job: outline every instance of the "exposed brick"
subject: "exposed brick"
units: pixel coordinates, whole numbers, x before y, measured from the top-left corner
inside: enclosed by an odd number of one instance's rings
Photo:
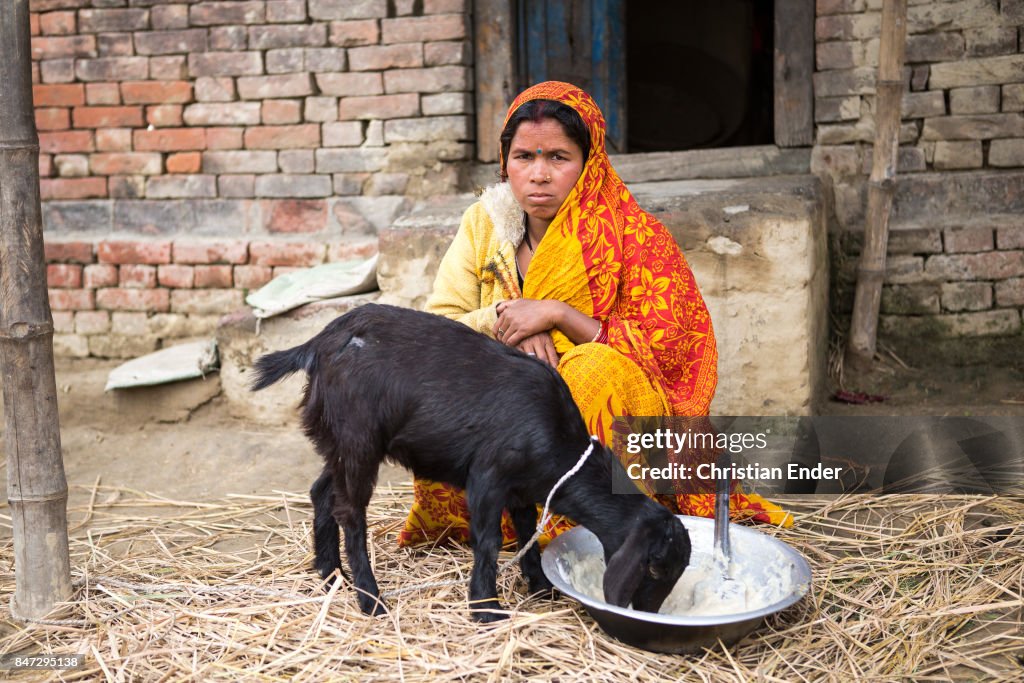
[[[981,168],[983,161],[983,150],[981,141],[940,141],[935,144],[935,149],[933,161],[934,167],[939,170],[974,168]]]
[[[65,132],[39,133],[40,152],[52,154],[66,152],[90,152],[94,150],[94,139],[92,131],[63,131]]]
[[[282,23],[293,22],[301,22],[306,20],[306,5],[305,0],[268,0],[266,6],[266,18],[268,22]]]
[[[314,19],[337,19],[341,20],[375,18],[379,18],[388,16],[387,0],[309,0],[308,12],[310,17]]]
[[[208,151],[203,154],[202,169],[204,173],[216,174],[221,173],[276,173],[278,169],[277,164],[277,154],[273,151],[243,151]]]
[[[995,113],[999,111],[1000,101],[1000,87],[996,85],[961,88],[954,88],[949,91],[950,113],[955,115],[964,114],[980,114]]]
[[[76,33],[76,16],[74,11],[56,11],[38,15],[39,27],[39,32],[43,35],[72,35]]]
[[[1015,84],[1007,84],[1002,86],[1002,110],[1005,112],[1019,112],[1024,110],[1024,83],[1019,83]]]
[[[56,84],[52,85],[33,85],[33,99],[35,107],[67,107],[85,104],[85,93],[83,84]]]
[[[422,7],[423,14],[436,14],[465,13],[468,11],[467,0],[423,0]]]
[[[188,56],[189,74],[194,77],[207,76],[229,76],[260,75],[263,70],[262,56],[260,52],[208,52],[206,53],[193,53]]]
[[[968,280],[994,280],[1024,276],[1024,251],[990,251],[974,254],[940,255],[928,257],[925,266],[925,272],[930,278],[949,281]]]
[[[380,170],[383,166],[386,158],[386,153],[383,149],[375,148],[342,148],[338,149],[316,149],[316,172],[321,173],[349,173],[372,172]]]
[[[40,17],[39,13],[35,11],[30,11],[29,18],[30,36],[37,36],[41,34],[40,23]],[[33,10],[38,8],[29,8]]]
[[[236,175],[224,175],[218,176],[218,196],[226,198],[250,198],[255,196],[255,176],[251,174],[238,174]]]
[[[383,79],[381,73],[339,73],[337,74],[316,74],[316,83],[322,95],[341,96],[377,95],[383,93]]]
[[[92,35],[79,35],[77,36],[42,37],[33,38],[31,42],[31,54],[33,61],[93,57],[97,56],[96,38]]]
[[[195,198],[211,198],[216,197],[216,178],[211,175],[183,175],[168,175],[149,178],[146,185],[146,197],[153,199]]]
[[[261,115],[263,123],[274,125],[299,123],[302,119],[301,106],[301,100],[265,100],[262,105]]]
[[[50,177],[53,173],[53,156],[48,154],[40,154],[39,157],[39,166],[38,164],[40,178]]]
[[[919,314],[936,313],[940,312],[939,294],[935,285],[894,285],[884,287],[881,293],[880,312],[887,314],[915,315]]]
[[[960,60],[958,61],[931,65],[930,88],[935,89],[942,89],[954,87],[1009,83],[1017,82],[1024,67],[1024,54]]]
[[[951,116],[926,119],[921,138],[923,140],[952,140],[1024,137],[1024,116],[1017,114],[989,114],[985,115],[973,115]]]
[[[283,267],[279,266],[272,269],[273,273],[273,278],[276,278],[303,270],[302,268],[294,267]]]
[[[67,130],[70,126],[70,118],[68,109],[64,108],[35,108],[35,122],[37,130],[42,131],[46,131]]]
[[[233,78],[227,77],[201,77],[195,80],[195,97],[198,102],[228,102],[236,99],[235,83]]]
[[[80,288],[82,283],[82,266],[78,264],[51,264],[47,266],[47,286],[53,288]]]
[[[59,178],[55,179],[40,179],[40,196],[42,200],[55,199],[78,199],[101,198],[105,197],[107,193],[105,178]]]
[[[947,228],[943,231],[944,236],[945,253],[958,253],[991,251],[994,247],[994,240],[993,229],[989,227],[970,227],[966,228]]]
[[[340,47],[354,47],[378,44],[380,32],[377,20],[356,20],[352,21],[332,22],[329,28],[329,44]]]
[[[144,197],[145,193],[145,176],[132,175],[130,176],[110,176],[108,180],[108,193],[111,198],[130,199],[136,199]]]
[[[195,265],[224,264],[244,264],[248,258],[248,243],[244,241],[232,240],[187,240],[174,241],[173,250],[173,259],[175,263]]]
[[[996,305],[1000,307],[1019,306],[1024,305],[1024,278],[1014,278],[995,283],[995,291]]]
[[[378,253],[378,239],[369,239],[369,240],[357,242],[328,243],[327,258],[328,262],[335,262],[354,259],[355,258],[368,258]]]
[[[149,60],[144,57],[106,57],[94,59],[81,59],[76,61],[75,68],[75,73],[78,79],[84,81],[94,81],[115,82],[133,80],[145,80],[149,73]]]
[[[315,167],[313,150],[283,150],[278,153],[278,163],[283,173],[290,174],[294,174],[313,173]]]
[[[205,149],[205,131],[201,128],[182,128],[178,129],[137,130],[133,131],[134,149],[141,151],[180,151],[201,150]]]
[[[189,15],[189,24],[196,26],[206,26],[228,24],[258,24],[265,21],[265,2],[261,1],[230,2],[226,1],[216,2],[201,2],[191,7]]]
[[[389,19],[383,19],[381,23],[382,43],[386,44],[397,43],[406,43],[463,39],[467,37],[466,18],[464,14],[446,14],[417,17],[409,17]]]
[[[455,65],[467,65],[472,63],[473,59],[472,45],[467,41],[444,41],[440,42],[429,42],[424,45],[424,66]]]
[[[97,247],[97,256],[100,263],[125,264],[142,264],[157,265],[171,262],[171,241],[127,241],[111,240],[100,242]]]
[[[392,0],[391,5],[393,9],[391,13],[392,16],[408,16],[414,14],[417,10],[417,4],[422,4],[417,0]]]
[[[333,176],[334,194],[340,196],[357,196],[362,195],[364,186],[373,174],[369,173],[335,173]]]
[[[56,59],[39,62],[32,61],[32,83],[39,83],[54,84],[61,83],[70,83],[75,81],[74,65],[75,59]]]
[[[117,285],[119,275],[117,266],[112,264],[107,264],[90,264],[85,266],[83,270],[83,286],[87,288],[91,288],[112,287]]]
[[[1024,140],[1019,139],[1010,139],[992,140],[989,152],[989,165],[996,167],[1019,167],[1024,166]]]
[[[306,48],[304,54],[305,69],[310,72],[316,73],[329,72],[337,72],[347,70],[347,59],[345,49],[331,47],[333,48]]]
[[[172,4],[168,5],[156,5],[150,9],[150,19],[152,27],[159,30],[180,29],[188,27],[188,6],[184,4]]]
[[[255,191],[256,197],[278,197],[282,198],[297,197],[305,198],[328,197],[332,192],[332,184],[330,176],[326,175],[292,174],[269,174],[256,177]]]
[[[325,251],[325,245],[321,243],[298,242],[260,241],[254,241],[249,244],[250,265],[266,266],[307,267],[318,265],[324,261]]]
[[[92,310],[96,307],[95,303],[96,299],[94,290],[88,289],[48,289],[49,305],[51,309],[58,311],[73,311]]]
[[[991,283],[958,282],[956,283],[942,283],[941,290],[942,309],[950,312],[973,311],[988,309],[992,307],[993,295]]]
[[[941,116],[946,115],[946,102],[942,91],[927,91],[925,92],[905,92],[901,99],[901,119],[908,119]]]
[[[93,154],[89,158],[89,166],[96,175],[158,175],[163,172],[163,164],[160,154],[135,152]]]
[[[129,129],[98,129],[95,134],[95,148],[100,151],[127,151],[131,150],[132,144],[132,131]]]
[[[150,58],[150,78],[157,80],[180,80],[188,77],[188,70],[186,60],[186,56],[181,55],[172,56],[154,57]]]
[[[376,71],[417,67],[423,66],[423,52],[422,43],[408,43],[385,46],[373,46],[350,48],[348,52],[349,66],[350,71]]]
[[[471,114],[473,110],[473,99],[470,93],[452,92],[427,95],[421,96],[421,108],[424,116],[432,116],[456,114]],[[859,98],[852,98],[856,100],[859,108]],[[817,113],[817,101],[816,103],[816,115]]]
[[[238,95],[243,99],[251,100],[257,99],[299,97],[314,94],[311,75],[307,73],[252,77],[242,77],[237,80]]]
[[[268,50],[266,54],[266,70],[268,74],[277,74],[301,72],[305,71],[305,48],[286,48],[280,49]]]
[[[198,126],[207,125],[212,126],[235,125],[256,125],[260,123],[260,104],[256,102],[237,102],[235,103],[201,103],[189,105],[184,109],[183,116],[185,123],[191,126]]]
[[[175,128],[183,126],[183,120],[182,116],[183,106],[179,104],[172,105],[159,105],[146,107],[146,123],[155,127],[166,128],[170,127]]]
[[[241,149],[243,145],[243,129],[239,127],[216,127],[207,130],[207,149],[212,150],[230,150]]]
[[[151,265],[131,264],[125,264],[120,266],[119,273],[119,286],[127,288],[151,288],[155,287],[157,282],[156,275],[156,267]]]
[[[315,148],[319,146],[320,140],[320,126],[316,124],[305,124],[292,126],[268,126],[249,128],[244,132],[244,139],[245,147],[249,149],[278,149],[301,148]]]
[[[62,262],[84,264],[90,264],[93,259],[93,246],[91,242],[77,241],[66,242],[62,241],[53,241],[44,238],[45,261],[50,262]]]
[[[418,116],[420,111],[418,94],[408,94],[361,97],[347,97],[341,99],[339,107],[339,118],[343,120],[350,119],[392,119]]]
[[[961,59],[965,51],[965,44],[963,36],[959,33],[948,32],[907,36],[906,49],[906,61],[911,63],[926,62],[941,62]]]
[[[58,335],[69,334],[73,334],[75,330],[75,313],[71,311],[52,311],[51,316],[53,321],[54,333]]]
[[[122,57],[133,56],[135,53],[133,42],[133,37],[131,33],[104,33],[97,36],[98,53],[100,57]]]
[[[273,49],[291,47],[318,47],[326,44],[327,38],[327,27],[324,23],[295,26],[279,26],[271,25],[250,27],[248,31],[249,49]]]
[[[140,106],[112,106],[106,107],[99,106],[95,107],[76,107],[71,114],[75,128],[143,127],[143,112]]]
[[[204,315],[228,313],[244,306],[243,294],[240,290],[232,289],[179,289],[170,291],[171,310],[178,313]]]
[[[142,289],[118,288],[106,288],[96,291],[96,308],[115,311],[167,312],[170,308],[170,290],[160,288]]]
[[[248,46],[248,35],[245,26],[222,26],[209,29],[209,49],[216,51],[239,51],[246,50]]]
[[[278,201],[267,201],[261,202],[262,213],[265,217],[264,227],[268,232],[277,233],[310,233],[321,232],[326,229],[328,217],[327,203],[322,200],[296,200],[286,199]]]
[[[158,266],[157,277],[160,287],[191,289],[193,287],[195,276],[194,268],[192,266],[177,264],[168,264]]]
[[[86,358],[90,355],[89,341],[90,337],[74,334],[54,334],[53,339],[54,357]]]
[[[243,289],[257,289],[269,282],[272,278],[272,269],[270,266],[254,265],[240,265],[234,267],[234,286]]]
[[[396,142],[427,142],[446,139],[459,140],[471,139],[472,135],[469,116],[445,116],[443,117],[426,117],[402,119],[395,119],[384,122],[384,130],[385,138],[389,144]]]
[[[79,311],[74,314],[74,331],[82,335],[102,334],[108,332],[111,326],[110,315],[108,311]]]
[[[997,248],[1001,250],[1024,249],[1024,224],[1012,226],[1002,226],[997,229]]]
[[[167,266],[177,268],[187,268],[192,275],[188,286],[201,289],[206,288],[231,288],[233,285],[232,270],[232,266],[228,265],[199,265],[194,267],[188,266]]]
[[[966,45],[966,56],[971,57],[987,57],[1014,53],[1017,49],[1017,33],[1013,26],[993,26],[977,29],[971,29],[963,32]]]
[[[188,54],[194,52],[205,52],[208,48],[206,29],[186,29],[188,30],[166,31],[138,32],[134,34],[134,43],[136,52],[141,55],[155,55]]]
[[[91,33],[107,31],[139,31],[147,28],[150,12],[146,9],[83,9],[78,12],[79,31],[86,33]]]
[[[338,116],[338,99],[333,97],[314,96],[305,98],[303,116],[306,121],[315,122],[332,122],[337,120]]]
[[[467,91],[472,89],[471,74],[469,67],[459,66],[443,66],[418,69],[401,69],[385,72],[384,77],[385,93],[412,92],[428,92]]]
[[[117,83],[88,83],[86,86],[86,102],[90,105],[117,105],[121,104],[120,91]]]
[[[72,154],[70,155],[56,155],[53,159],[53,164],[58,175],[62,177],[83,177],[89,175],[88,160],[88,156],[79,154]]]
[[[201,160],[201,154],[198,152],[182,152],[168,155],[166,163],[167,172],[174,174],[195,174],[200,172]]]
[[[121,83],[120,87],[123,100],[126,104],[161,104],[186,103],[192,101],[192,84],[186,81],[137,81]]]

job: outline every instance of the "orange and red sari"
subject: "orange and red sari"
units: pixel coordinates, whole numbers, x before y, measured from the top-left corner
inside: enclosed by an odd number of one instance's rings
[[[551,334],[561,359],[557,369],[568,385],[591,433],[610,445],[616,416],[707,415],[717,384],[717,352],[711,318],[685,258],[668,230],[652,215],[642,210],[611,166],[605,148],[605,121],[595,102],[582,90],[567,83],[545,82],[525,90],[511,105],[508,116],[529,99],[551,99],[567,104],[580,114],[590,133],[591,151],[580,177],[537,247],[521,290],[517,282],[514,253],[523,237],[522,214],[505,183],[491,188],[465,213],[458,235],[443,260],[426,310],[459,320],[492,337],[496,302],[513,298],[557,299],[602,323],[599,340],[577,346],[555,329]],[[416,480],[414,504],[399,540],[402,546],[450,538],[468,541],[468,512],[462,490],[446,484]],[[733,515],[789,526],[793,518],[756,494],[744,494],[737,486],[732,501]],[[713,516],[713,496],[710,492],[657,497],[659,501],[681,514]],[[506,542],[516,537],[507,513],[502,521]],[[564,520],[552,524],[544,536],[548,538],[569,525]]]

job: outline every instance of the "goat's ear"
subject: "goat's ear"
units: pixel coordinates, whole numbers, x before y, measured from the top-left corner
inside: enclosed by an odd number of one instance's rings
[[[660,525],[651,531],[651,541],[649,545],[648,566],[648,574],[655,579],[661,579],[669,576],[674,571],[682,571],[689,563],[691,552],[691,547],[688,534],[684,527],[673,519],[671,523]]]
[[[628,605],[648,570],[648,549],[646,525],[636,524],[625,541],[609,560],[604,575],[603,586],[606,602],[621,607]]]

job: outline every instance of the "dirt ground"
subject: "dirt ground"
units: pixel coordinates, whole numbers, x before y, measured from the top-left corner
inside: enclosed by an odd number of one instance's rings
[[[166,390],[102,391],[108,374],[120,362],[91,359],[58,359],[56,366],[63,457],[72,505],[86,500],[97,481],[106,486],[125,487],[176,500],[218,499],[228,494],[248,494],[306,490],[318,473],[320,461],[295,423],[277,427],[249,423],[231,418],[221,396],[206,397],[216,392],[216,376],[194,383],[213,382],[179,403],[175,410],[166,410]],[[845,389],[885,397],[886,401],[855,405],[826,400],[819,407],[819,413],[842,415],[1024,415],[1024,371],[1019,367],[939,367],[909,370],[895,363],[883,363],[870,375],[845,374]],[[384,483],[408,481],[407,472],[386,465],[379,480]],[[839,387],[833,382],[829,394]],[[7,468],[3,457],[0,468]]]

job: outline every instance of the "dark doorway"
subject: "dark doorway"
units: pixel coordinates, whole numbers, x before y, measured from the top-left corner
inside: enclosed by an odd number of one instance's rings
[[[767,144],[773,144],[773,36],[774,0],[672,0],[629,0],[626,4],[626,93],[627,147],[629,152],[669,151]]]

